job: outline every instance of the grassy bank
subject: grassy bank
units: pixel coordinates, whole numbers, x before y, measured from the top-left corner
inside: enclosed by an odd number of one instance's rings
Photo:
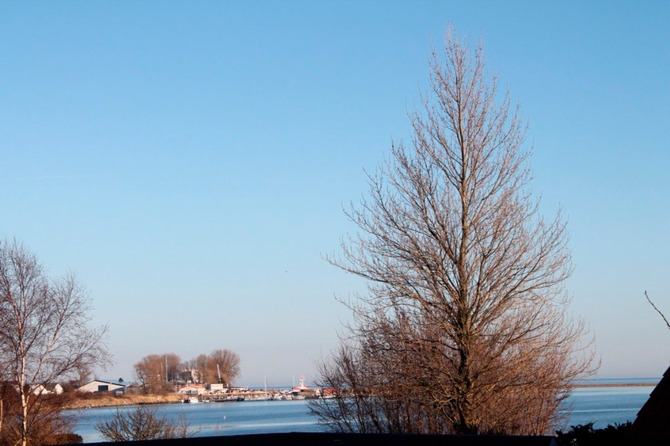
[[[182,395],[173,394],[159,395],[150,395],[132,394],[115,396],[113,395],[90,394],[85,397],[81,397],[73,399],[67,404],[67,409],[75,409],[99,407],[119,406],[145,404],[156,404],[175,403],[179,402],[183,399]]]

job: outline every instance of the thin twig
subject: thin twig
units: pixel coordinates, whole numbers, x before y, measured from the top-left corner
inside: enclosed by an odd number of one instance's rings
[[[657,313],[658,312],[665,322],[669,329],[670,329],[670,323],[666,317],[664,315],[656,306],[649,297],[647,292],[646,289],[644,293],[647,300],[654,309]]]

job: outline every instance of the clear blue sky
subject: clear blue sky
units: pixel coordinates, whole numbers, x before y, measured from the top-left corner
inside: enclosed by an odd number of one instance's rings
[[[117,364],[100,377],[132,379],[132,365],[148,353],[175,352],[185,360],[221,347],[240,353],[243,385],[290,384],[293,376],[316,379],[314,363],[337,345],[337,331],[350,312],[334,299],[362,289],[363,284],[328,265],[321,256],[337,251],[340,237],[353,229],[341,209],[367,192],[363,169],[373,170],[389,149],[391,141],[410,139],[407,111],[418,105],[420,89],[426,85],[430,47],[439,47],[449,22],[460,35],[485,44],[487,59],[528,119],[535,193],[542,196],[542,211],[551,216],[560,205],[568,218],[575,271],[567,286],[574,296],[573,311],[589,323],[602,358],[601,377],[660,376],[670,364],[670,331],[643,298],[645,288],[670,316],[670,2],[660,1],[525,2],[377,1],[180,1],[0,2],[0,235],[21,239],[56,276],[72,269],[91,293],[94,322],[110,325],[109,345]]]

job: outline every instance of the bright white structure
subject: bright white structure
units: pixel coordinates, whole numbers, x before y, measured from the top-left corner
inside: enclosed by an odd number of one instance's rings
[[[120,382],[112,381],[94,380],[82,386],[77,389],[78,391],[95,393],[102,392],[125,392],[126,384]]]
[[[188,385],[180,387],[177,392],[178,394],[189,395],[200,395],[204,394],[206,389],[204,385],[200,385],[194,384],[192,385]]]
[[[63,389],[60,384],[50,385],[45,386],[41,384],[31,388],[34,395],[59,394],[57,395],[63,394]]]
[[[209,384],[208,389],[210,392],[211,393],[222,393],[225,391],[224,384],[220,383],[212,383],[214,384]]]

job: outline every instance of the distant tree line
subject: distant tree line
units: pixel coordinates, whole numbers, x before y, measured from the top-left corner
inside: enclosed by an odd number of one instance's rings
[[[144,393],[151,394],[172,392],[176,383],[210,384],[219,382],[228,388],[240,374],[240,359],[238,353],[225,349],[219,349],[212,351],[209,355],[201,354],[192,360],[182,361],[179,356],[173,353],[157,354],[151,354],[141,359],[134,367],[135,376]]]

